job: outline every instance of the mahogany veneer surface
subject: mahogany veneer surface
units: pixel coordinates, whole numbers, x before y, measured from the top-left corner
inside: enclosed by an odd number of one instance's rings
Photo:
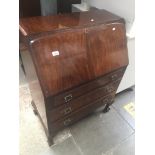
[[[100,106],[106,105],[104,111],[108,111],[108,106],[111,105],[114,99],[116,91],[122,78],[128,64],[127,42],[126,37],[125,24],[123,19],[105,10],[92,9],[92,11],[84,12],[43,17],[35,17],[20,19],[20,25],[19,27],[22,38],[25,44],[30,50],[24,53],[29,60],[29,62],[25,62],[25,68],[28,81],[33,100],[32,104],[42,123],[48,137],[49,143],[51,146],[52,139],[56,132],[67,126],[72,124],[86,116]]]
[[[107,24],[105,23],[111,23],[111,21],[115,23],[120,22],[124,23],[124,20],[121,18],[107,11],[103,10],[98,10],[93,9],[92,11],[80,12],[76,12],[69,14],[62,14],[50,16],[31,17],[27,18],[21,18],[19,24],[20,31],[24,34],[23,35],[27,36],[41,32],[46,32],[51,31],[55,32],[55,30],[62,30],[71,28],[75,27],[74,28],[86,26],[90,26],[101,23]],[[90,20],[94,19],[93,20],[93,21]]]

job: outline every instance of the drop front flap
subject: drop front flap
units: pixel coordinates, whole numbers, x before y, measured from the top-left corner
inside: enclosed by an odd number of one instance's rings
[[[126,44],[125,29],[123,24],[110,24],[108,25],[101,25],[97,27],[85,28],[78,29],[73,31],[70,30],[49,35],[42,38],[38,39],[31,44],[32,54],[33,58],[35,61],[40,79],[43,84],[44,91],[47,96],[49,95],[58,93],[63,91],[77,86],[81,84],[94,79],[128,64],[127,49]]]

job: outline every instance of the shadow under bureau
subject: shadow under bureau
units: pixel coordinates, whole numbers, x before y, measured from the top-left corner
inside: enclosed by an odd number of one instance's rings
[[[22,52],[25,58],[24,64],[26,75],[28,81],[31,94],[33,99],[32,104],[35,114],[37,114],[45,130],[48,139],[49,145],[53,145],[53,138],[56,133],[63,128],[72,124],[83,118],[98,108],[104,106],[104,112],[109,111],[109,106],[113,103],[116,91],[122,78],[128,64],[127,39],[126,41],[125,23],[123,19],[105,10],[99,10],[95,9],[86,12],[63,14],[52,16],[41,17],[21,18],[19,28],[23,43],[27,46],[28,50]]]

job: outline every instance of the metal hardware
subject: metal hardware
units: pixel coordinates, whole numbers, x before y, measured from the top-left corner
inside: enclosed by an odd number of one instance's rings
[[[115,74],[111,76],[112,81],[113,80],[116,80],[118,76],[119,75]]]
[[[117,29],[114,27],[111,29],[114,31]]]
[[[85,29],[85,33],[88,33],[88,29]]]
[[[113,98],[110,98],[109,101],[111,104],[113,102]]]
[[[65,122],[63,122],[65,126],[69,125],[71,121],[71,119],[69,118],[65,120],[63,121]]]
[[[107,98],[102,101],[105,103],[105,104],[110,103],[113,101],[113,98]]]
[[[94,19],[92,17],[91,22],[94,22]]]
[[[104,103],[107,103],[108,101],[107,97],[106,99],[103,100]]]
[[[68,101],[72,100],[72,94],[70,94],[64,97],[65,101],[66,102],[70,102]]]
[[[110,93],[111,92],[113,91],[113,86],[110,86],[106,88],[106,91]]]
[[[69,107],[67,108],[62,111],[64,115],[68,114],[72,111],[71,107]]]

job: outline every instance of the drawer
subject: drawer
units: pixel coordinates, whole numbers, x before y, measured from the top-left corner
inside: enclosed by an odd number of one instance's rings
[[[103,86],[110,82],[115,81],[120,78],[122,78],[123,75],[126,68],[127,67],[124,67],[120,69],[108,74],[103,77],[97,79],[91,82],[89,82],[76,88],[75,88],[64,93],[62,93],[54,97],[52,101],[51,100],[51,103],[49,99],[48,103],[53,105],[50,106],[55,106],[53,107],[59,106],[59,105],[68,103],[80,96],[81,96],[86,93]]]
[[[94,102],[93,103],[86,106],[80,109],[80,110],[73,113],[68,116],[63,118],[64,119],[58,120],[59,121],[52,123],[52,121],[50,125],[50,129],[52,132],[56,132],[61,129],[72,124],[88,115],[89,114],[94,111],[101,106],[107,104],[107,103],[110,104],[113,102],[114,97],[114,93],[112,94],[110,94],[110,95],[99,99]]]
[[[115,93],[117,88],[120,82],[120,80],[117,81],[112,83],[111,83],[103,87],[101,87],[90,92],[89,92],[86,94],[77,98],[76,99],[69,102],[60,106],[57,108],[55,108],[50,111],[48,111],[50,120],[52,121],[50,122],[53,122],[63,117],[68,115],[82,107],[87,105],[95,101],[99,98],[103,97],[109,94],[110,93],[114,92],[115,95]]]

